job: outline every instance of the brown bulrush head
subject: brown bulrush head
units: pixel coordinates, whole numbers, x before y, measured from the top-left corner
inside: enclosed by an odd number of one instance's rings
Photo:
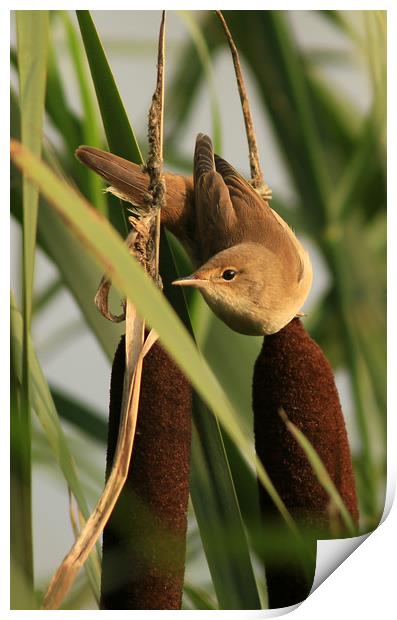
[[[103,548],[101,598],[101,609],[181,609],[184,574],[189,488],[189,475],[191,432],[191,389],[187,380],[157,341],[144,359],[137,427],[130,467],[125,485],[104,531]],[[114,358],[111,381],[107,461],[106,476],[110,474],[116,446],[122,398],[125,357],[125,336],[120,342]]]
[[[307,437],[323,462],[353,519],[358,525],[358,512],[353,469],[345,424],[332,370],[321,349],[309,336],[299,319],[295,318],[285,327],[277,333],[266,337],[254,369],[253,388],[254,425],[256,450],[274,485],[301,531],[304,545],[300,547],[283,523],[272,501],[264,488],[260,485],[260,501],[265,531],[263,553],[269,596],[269,607],[274,608],[287,606],[303,601],[310,592],[314,576],[316,543],[317,538],[346,537],[342,523],[326,492],[320,484],[303,450],[288,430],[279,412],[282,408],[288,417]],[[314,558],[311,562],[306,560],[309,552]]]

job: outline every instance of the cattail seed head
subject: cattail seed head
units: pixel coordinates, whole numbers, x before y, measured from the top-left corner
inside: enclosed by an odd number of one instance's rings
[[[189,474],[191,431],[191,387],[187,380],[157,341],[144,359],[137,427],[128,478],[104,532],[103,547],[101,609],[180,609],[181,605],[184,574],[189,486]],[[116,446],[121,405],[125,359],[125,340],[123,336],[116,352],[112,370],[107,461],[107,477],[110,473]]]
[[[308,550],[314,553],[317,537],[333,538],[336,520],[339,537],[345,535],[341,521],[332,506],[328,495],[318,480],[302,448],[288,430],[279,412],[282,408],[288,417],[303,433],[313,446],[329,473],[356,525],[358,524],[358,511],[353,470],[346,428],[332,370],[321,349],[308,335],[300,320],[296,318],[276,334],[266,337],[261,351],[255,365],[253,381],[253,402],[255,441],[257,453],[282,499],[303,533]],[[269,541],[264,552],[270,602],[272,607],[281,607],[299,602],[307,596],[311,588],[315,565],[303,571],[300,551],[293,551],[283,564],[284,549],[289,545],[289,533],[285,532],[280,536],[282,544],[276,550]],[[272,527],[279,533],[284,530],[272,501],[262,486],[260,492],[261,510],[268,540],[273,536]]]

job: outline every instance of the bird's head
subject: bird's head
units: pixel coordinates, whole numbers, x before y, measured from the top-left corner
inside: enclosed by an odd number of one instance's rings
[[[277,255],[259,244],[250,242],[239,244],[217,253],[191,275],[174,281],[174,285],[195,287],[201,291],[205,299],[216,315],[235,331],[249,335],[260,335],[277,331],[291,319],[299,308],[290,310],[291,291],[288,290],[288,274],[283,263]],[[279,326],[285,315],[288,315],[283,325]]]

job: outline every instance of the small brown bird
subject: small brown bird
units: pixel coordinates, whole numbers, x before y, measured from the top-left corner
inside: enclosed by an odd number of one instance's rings
[[[312,283],[312,269],[309,256],[290,228],[233,167],[214,153],[210,137],[199,133],[196,141],[193,184],[191,178],[166,174],[166,206],[162,211],[162,223],[176,235],[185,247],[195,265],[201,265],[192,275],[176,280],[174,285],[197,287],[216,315],[235,331],[249,335],[265,335],[277,332],[296,316],[305,301]],[[79,159],[111,183],[110,191],[138,207],[143,205],[149,179],[138,166],[104,151],[83,146],[76,153]]]

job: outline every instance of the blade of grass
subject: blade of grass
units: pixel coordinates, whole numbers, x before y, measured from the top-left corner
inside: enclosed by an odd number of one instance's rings
[[[10,607],[11,611],[16,609],[23,610],[32,609],[36,610],[38,607],[34,593],[32,593],[31,585],[27,580],[25,570],[17,562],[11,553],[10,564],[10,575],[11,581],[14,585],[14,590],[15,596],[11,596]]]
[[[157,288],[130,254],[118,235],[100,215],[96,212],[71,188],[59,181],[47,167],[33,156],[21,145],[14,141],[11,148],[13,161],[20,167],[38,184],[42,192],[83,242],[86,249],[111,277],[120,290],[133,301],[139,313],[145,316],[150,326],[156,330],[165,348],[186,374],[198,392],[211,408],[252,467],[256,467],[260,478],[289,526],[295,531],[295,525],[259,461],[253,457],[251,444],[242,431],[237,416],[224,392],[205,361],[200,355],[184,327]]]
[[[38,242],[43,250],[59,269],[64,284],[73,296],[87,324],[95,335],[98,342],[109,360],[113,355],[122,332],[121,325],[111,324],[98,312],[93,301],[102,272],[91,258],[82,250],[81,246],[71,233],[62,223],[49,205],[41,198],[38,223]],[[11,206],[13,215],[21,223],[21,198],[16,179],[14,174],[13,190],[11,198]]]
[[[78,10],[76,13],[96,93],[109,146],[112,152],[137,163],[143,163],[142,155],[130,124],[110,67],[107,60],[93,21],[89,11]]]
[[[203,68],[207,83],[209,92],[212,122],[212,135],[215,153],[222,154],[222,138],[221,115],[220,106],[215,83],[215,79],[212,67],[210,54],[204,37],[200,28],[192,17],[191,11],[178,11],[190,33],[194,45]]]
[[[97,33],[95,26],[89,11],[78,10],[76,13],[93,81],[107,139],[110,150],[120,156],[137,163],[144,163],[136,138],[130,124],[102,45]],[[109,217],[114,226],[123,236],[127,235],[128,230],[126,218],[123,209],[110,209]],[[114,202],[119,205],[119,201]]]
[[[302,73],[302,64],[299,52],[293,44],[283,12],[277,11],[224,11],[223,15],[231,31],[238,49],[252,68],[254,74],[257,79],[259,90],[267,106],[276,132],[282,144],[288,143],[289,150],[285,149],[285,157],[290,166],[297,187],[303,198],[303,202],[316,222],[320,223],[324,215],[322,198],[328,195],[329,187],[326,164],[320,149],[305,80],[301,81]],[[272,59],[265,62],[258,62],[258,58]],[[307,145],[304,150],[302,144]]]
[[[333,287],[319,300],[315,307],[308,316],[305,323],[305,327],[315,341],[320,345],[327,357],[334,371],[347,365],[347,361],[345,357],[345,352],[342,340],[343,337],[338,315],[334,311],[337,304],[335,287]]]
[[[64,141],[67,148],[71,150],[75,148],[75,144],[81,140],[82,134],[82,125],[76,115],[72,113],[68,105],[68,100],[61,78],[53,43],[51,39],[49,48],[48,63],[48,73],[46,95],[46,111],[51,122],[58,132],[60,136]]]
[[[361,201],[363,194],[372,180],[372,176],[379,166],[379,137],[384,132],[386,116],[380,117],[374,110],[369,112],[367,117],[363,123],[363,127],[356,141],[354,152],[344,171],[342,176],[330,199],[331,209],[336,219],[346,217],[354,206]]]
[[[122,332],[122,326],[109,323],[98,311],[93,302],[98,285],[103,272],[87,253],[82,250],[81,246],[71,233],[62,223],[52,209],[45,201],[41,199],[38,226],[39,242],[44,251],[60,270],[63,282],[74,298],[87,324],[95,335],[98,342],[109,360],[113,355]],[[13,213],[20,222],[19,196],[16,188],[12,197]]]
[[[306,61],[304,69],[308,82],[308,88],[314,116],[320,139],[327,147],[325,154],[331,178],[337,188],[339,178],[344,173],[346,160],[350,158],[354,152],[356,139],[361,127],[362,117],[360,112],[352,102],[346,100],[345,93],[337,90],[327,81],[323,73],[319,71],[313,63]],[[301,216],[307,229],[313,236],[317,236],[317,230],[311,227],[304,215],[304,208],[301,206]]]
[[[215,610],[216,608],[215,603],[204,589],[197,587],[194,583],[185,581],[184,586],[184,594],[189,598],[193,605],[193,609],[204,610]]]
[[[48,385],[43,374],[32,346],[29,350],[29,364],[32,406],[39,420],[54,456],[62,471],[66,481],[72,492],[84,517],[88,519],[89,509],[78,476],[73,457],[69,450]],[[15,378],[20,384],[22,380],[22,337],[23,329],[22,318],[11,294],[11,350],[14,363]],[[96,595],[99,595],[99,576],[95,569],[96,563],[92,558],[87,565],[90,582]]]
[[[271,34],[271,40],[266,41],[272,49],[273,63],[277,63],[277,71],[283,75],[283,96],[288,98],[288,103],[293,109],[294,123],[299,130],[294,132],[297,141],[295,146],[301,157],[301,165],[307,167],[311,187],[310,190],[317,199],[315,203],[316,207],[322,210],[321,216],[325,217],[327,204],[326,199],[329,195],[331,188],[324,153],[319,140],[307,88],[307,84],[304,74],[302,61],[299,53],[295,46],[286,21],[286,17],[281,11],[273,11],[266,15],[262,21],[267,33]],[[284,140],[292,141],[285,135],[289,127],[277,128],[284,133]],[[279,56],[280,65],[274,57],[274,52]],[[301,145],[305,144],[304,150]],[[292,120],[291,115],[288,120]]]
[[[75,180],[80,189],[90,200],[94,205],[98,206],[98,202],[103,201],[102,193],[93,192],[90,183],[91,171],[81,166],[74,156],[75,148],[84,142],[84,125],[69,106],[67,95],[65,91],[55,52],[50,39],[47,73],[46,104],[46,112],[50,121],[62,142],[62,152],[58,151],[57,156],[65,169]],[[14,67],[18,66],[16,53],[11,49],[11,61]]]
[[[83,56],[81,44],[74,26],[68,12],[64,11],[60,13],[65,31],[68,45],[79,87],[84,119],[84,123],[82,124],[83,142],[88,145],[101,147],[102,141],[100,129],[98,121],[98,112],[89,84],[88,76]],[[90,186],[90,191],[89,198],[103,215],[107,216],[107,204],[105,196],[103,192],[103,183],[100,177],[87,168],[86,172],[88,177]],[[75,144],[72,153],[77,148]]]
[[[105,418],[83,403],[76,401],[74,397],[54,387],[51,387],[51,394],[57,411],[62,418],[75,426],[80,430],[86,433],[89,437],[105,444],[107,437],[107,424]]]
[[[215,591],[217,596],[219,609],[260,609],[261,604],[249,555],[247,553],[247,542],[231,476],[225,477],[222,464],[226,460],[224,445],[216,428],[218,423],[215,417],[209,417],[209,412],[203,403],[194,394],[193,407],[195,423],[193,430],[191,480],[192,500]],[[227,548],[226,562],[221,557]],[[213,497],[208,501],[208,493],[213,492]],[[206,418],[206,424],[199,423]]]
[[[327,493],[335,506],[338,510],[348,533],[353,537],[357,535],[357,530],[353,522],[352,518],[330,476],[325,466],[310,442],[298,427],[289,420],[285,412],[281,409],[280,414],[288,429],[304,451],[316,475],[319,482]]]
[[[198,394],[193,394],[193,421],[191,471],[191,496],[199,529],[219,606],[223,609],[233,608],[246,609],[261,607],[257,584],[251,563],[249,551],[235,489],[235,481],[231,473],[220,427],[216,419],[211,416]],[[177,305],[180,317],[192,335],[193,331],[186,305]],[[170,242],[170,248],[175,262],[178,266],[186,257],[182,255],[175,256],[179,246]],[[217,554],[213,549],[214,531],[220,533],[216,540]],[[249,469],[240,454],[240,463]],[[251,476],[256,487],[256,478],[250,469]],[[226,434],[226,443],[234,445]],[[175,294],[175,287],[171,287],[171,291]],[[234,544],[230,544],[229,533]],[[234,450],[239,454],[237,446]],[[196,335],[197,325],[194,330]]]
[[[386,92],[384,86],[387,79],[387,11],[361,11],[361,16],[364,23],[364,29],[365,35],[362,42],[363,52],[366,58],[370,73],[375,101],[381,108],[386,109]]]
[[[251,385],[252,379],[252,369],[263,343],[263,337],[247,337],[232,331],[212,314],[206,339],[202,347],[203,352],[206,358],[213,368],[222,384],[228,386],[228,395],[230,399],[240,413],[240,418],[247,432],[252,433]],[[235,359],[238,350],[238,360]]]
[[[102,275],[101,271],[90,257],[82,250],[81,246],[67,228],[62,223],[49,205],[41,198],[40,203],[38,222],[38,241],[41,248],[58,268],[64,284],[73,296],[82,313],[87,324],[96,336],[98,342],[109,359],[111,359],[121,335],[122,331],[121,325],[110,324],[97,310],[93,302],[97,287]],[[21,175],[18,169],[11,165],[11,213],[22,224],[22,200]],[[11,136],[18,139],[20,135],[19,109],[17,101],[11,89]]]
[[[74,152],[77,144],[80,144],[83,139],[83,124],[70,107],[67,94],[65,90],[54,44],[50,37],[50,40],[47,86],[46,91],[46,112],[51,123],[56,130],[62,145],[58,152],[58,159],[62,160],[67,173],[71,175],[76,181],[81,191],[96,205],[95,198],[90,188],[88,172],[81,169],[81,167],[74,157]]]
[[[32,307],[33,316],[41,312],[57,295],[61,291],[63,287],[63,282],[59,277],[55,277],[42,291],[34,296],[33,303],[33,309]]]
[[[180,139],[181,133],[187,122],[192,109],[192,105],[200,86],[200,80],[204,73],[203,66],[193,42],[185,47],[180,55],[180,61],[177,66],[175,76],[172,81],[172,85],[169,90],[167,102],[168,116],[168,125],[170,129],[168,137],[168,144],[177,145]],[[200,22],[200,30],[205,33],[206,44],[209,54],[211,58],[224,40],[223,35],[217,21],[211,14],[207,17],[202,11],[203,18]]]
[[[259,509],[259,495],[258,482],[255,474],[243,459],[240,453],[227,434],[223,432],[222,437],[224,445],[239,506],[251,548],[258,558],[261,557],[264,537],[263,521]]]
[[[379,406],[379,413],[384,416],[386,411],[385,392],[385,310],[384,295],[379,286],[383,279],[383,265],[373,255],[365,270],[364,265],[368,258],[365,248],[367,242],[365,233],[352,208],[369,201],[366,195],[368,179],[374,171],[374,160],[381,171],[385,169],[386,159],[384,152],[386,109],[385,93],[386,75],[386,38],[382,12],[362,12],[365,27],[365,36],[356,41],[362,48],[372,77],[373,95],[372,107],[365,121],[353,155],[347,163],[342,181],[334,199],[334,211],[344,217],[343,234],[336,234],[337,239],[330,238],[328,249],[331,263],[334,269],[346,346],[346,353],[351,371],[353,390],[355,395],[357,423],[362,441],[362,475],[366,482],[367,509],[373,522],[377,522],[379,514],[377,485],[372,422],[375,421],[384,437],[385,433],[384,420],[374,420],[373,410],[377,408],[368,406],[368,388],[374,390]],[[383,210],[384,202],[376,194],[376,200]],[[367,369],[362,359],[363,352],[367,364],[373,362]],[[372,366],[377,357],[377,361],[374,372]]]
[[[11,520],[19,523],[20,544],[12,551],[16,561],[25,573],[27,586],[33,588],[34,579],[33,572],[32,524],[31,499],[31,433],[30,422],[31,400],[29,378],[29,355],[30,343],[29,339],[31,319],[38,202],[38,188],[24,177],[23,182],[23,356],[21,397],[18,417],[12,416],[11,425],[15,427],[13,431],[19,441],[13,454],[12,464],[14,487],[13,491],[19,495],[19,506],[11,516]],[[16,16],[20,111],[21,109],[21,140],[36,154],[40,157],[43,124],[49,23],[47,11],[17,11]]]
[[[365,233],[366,229],[355,217],[345,223],[343,244],[345,257],[348,261],[349,269],[348,276],[354,284],[350,286],[349,312],[350,322],[350,330],[357,335],[357,356],[365,358],[370,377],[380,408],[382,432],[386,433],[386,314],[385,310],[386,288],[386,275],[384,271],[384,255],[372,252]],[[373,418],[371,408],[366,415],[367,420]]]
[[[338,305],[337,310],[342,333],[346,359],[350,370],[352,386],[355,402],[355,415],[362,445],[363,462],[366,470],[365,475],[369,500],[368,505],[373,519],[376,519],[378,512],[378,499],[376,489],[374,458],[374,449],[369,428],[369,416],[362,371],[362,355],[359,342],[359,333],[356,325],[353,311],[356,306],[354,281],[354,269],[351,263],[346,261],[350,248],[347,232],[348,228],[346,222],[344,228],[335,238],[331,237],[328,241],[327,253],[329,262],[333,271]],[[373,320],[374,326],[379,327],[376,316],[369,318],[370,326]],[[358,244],[363,244],[365,239],[359,239]],[[366,273],[361,270],[362,274]]]
[[[58,352],[73,341],[79,335],[83,334],[85,331],[85,325],[79,316],[77,319],[71,319],[70,321],[66,322],[59,328],[49,333],[39,344],[40,352],[42,359],[50,357],[52,353]]]
[[[20,478],[16,478],[20,472],[14,467],[20,456],[20,447],[25,439],[18,434],[22,431],[21,426],[11,422],[20,418],[21,392],[17,377],[15,357],[11,347],[10,380],[10,414],[11,418],[10,431],[10,444],[11,466],[10,486],[11,490],[10,497],[10,555],[11,565],[10,578],[11,582],[10,595],[10,609],[32,609],[36,608],[32,584],[27,577],[25,564],[20,564],[24,559],[26,551],[25,546],[26,542],[25,537],[21,536],[21,528],[24,524],[24,514],[19,518],[21,507],[24,501],[23,489]]]
[[[74,588],[70,595],[66,598],[63,604],[61,605],[60,610],[76,610],[89,609],[88,605],[91,603],[91,592],[89,586],[85,578],[76,583]]]

